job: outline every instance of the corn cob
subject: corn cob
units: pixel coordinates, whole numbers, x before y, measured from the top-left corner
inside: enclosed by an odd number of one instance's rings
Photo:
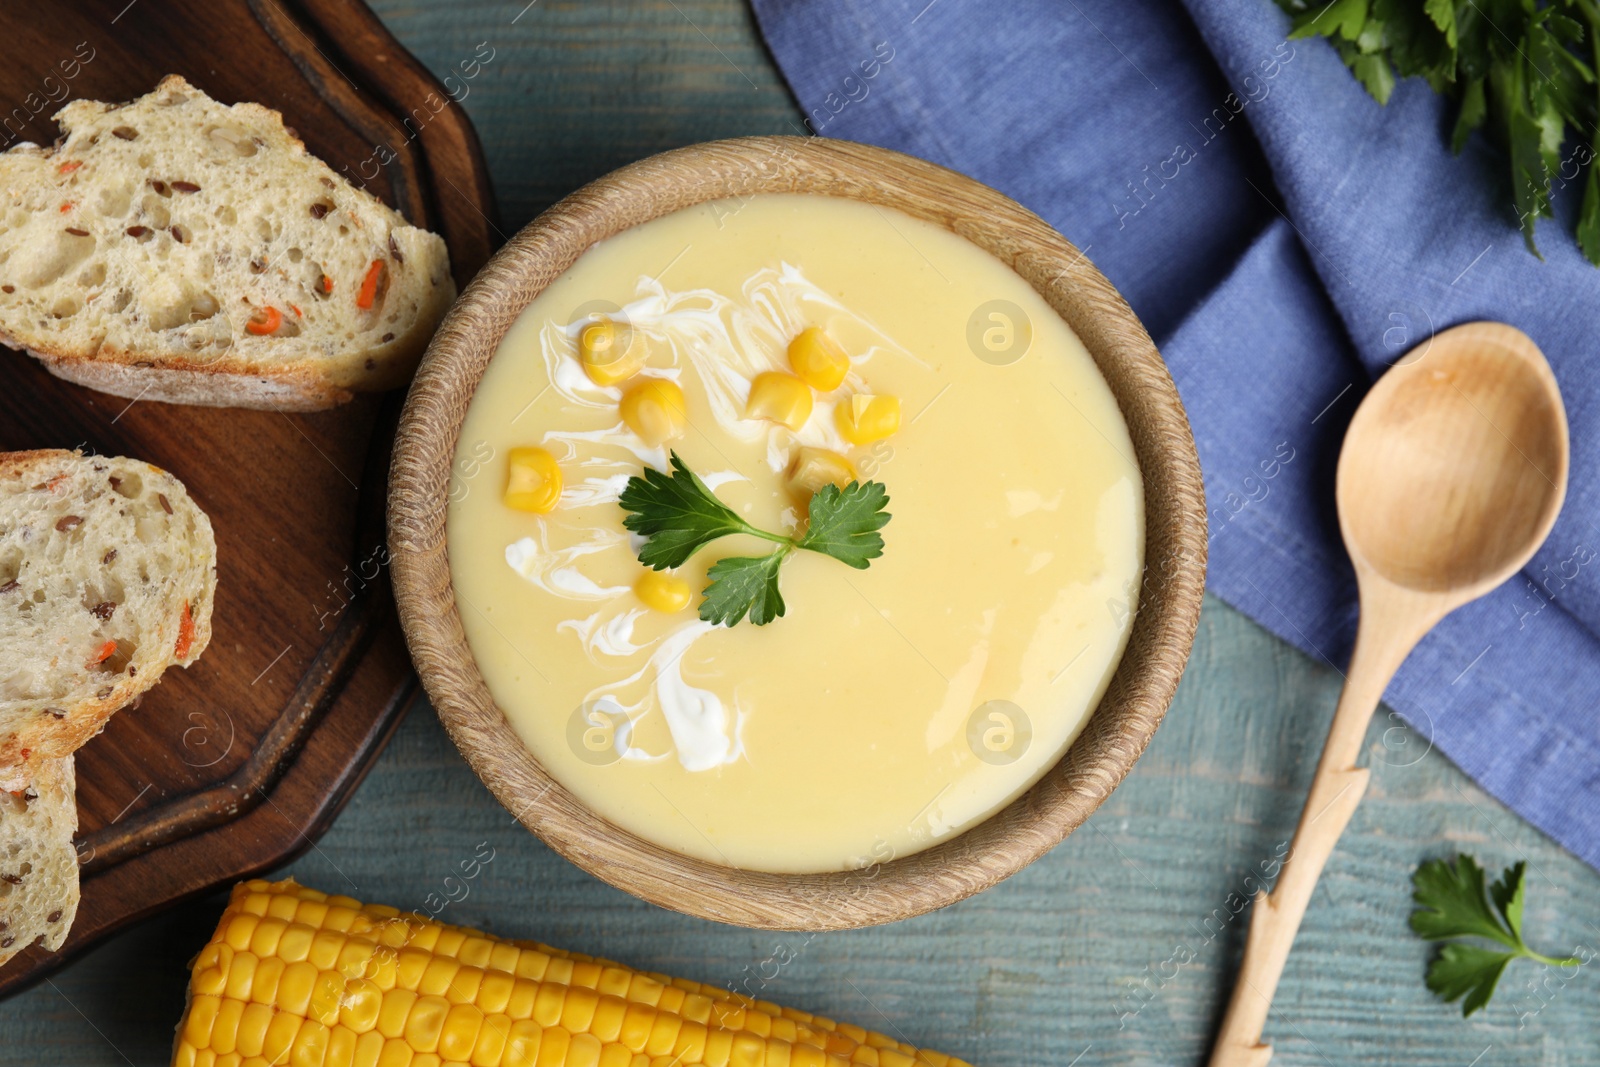
[[[177,1036],[173,1067],[489,1067],[846,1067],[971,1067],[962,1061],[907,1045],[876,1033],[686,980],[635,971],[618,964],[529,942],[511,941],[283,882],[253,881],[237,885],[214,935],[193,963],[188,1006]]]

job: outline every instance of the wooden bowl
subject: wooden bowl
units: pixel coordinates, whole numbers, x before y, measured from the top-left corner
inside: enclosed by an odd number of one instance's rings
[[[1036,859],[1076,828],[1123,779],[1150,739],[1171,700],[1190,650],[1202,600],[1207,539],[1203,490],[1194,443],[1176,390],[1148,334],[1116,291],[1082,254],[1038,217],[990,188],[943,168],[880,148],[822,138],[754,137],[691,146],[634,163],[579,189],[523,229],[496,254],[448,314],[421,364],[402,417],[390,479],[389,535],[398,608],[419,674],[449,734],[484,783],[516,818],[565,857],[604,881],[661,906],[727,923],[764,928],[831,930],[895,921],[947,905],[991,886]],[[648,220],[704,201],[766,192],[825,194],[889,206],[945,227],[1008,263],[1054,307],[1090,351],[1123,411],[1145,481],[1147,541],[1144,587],[1127,649],[1097,710],[1061,760],[1030,790],[981,824],[923,851],[857,871],[796,875],[744,871],[688,857],[654,845],[601,819],[544,771],[496,706],[467,645],[453,593],[446,548],[447,494],[454,452],[469,402],[507,329],[532,300],[594,243]]]

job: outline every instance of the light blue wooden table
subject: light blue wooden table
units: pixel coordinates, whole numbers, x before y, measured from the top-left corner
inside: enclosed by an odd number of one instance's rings
[[[1230,901],[1290,837],[1341,680],[1213,599],[1207,603],[1192,664],[1167,721],[1132,775],[1085,827],[1034,866],[988,893],[933,915],[876,930],[814,936],[762,934],[708,924],[649,907],[582,874],[511,822],[454,751],[426,704],[417,706],[333,830],[286,872],[315,887],[414,908],[484,840],[496,857],[444,918],[722,985],[747,983],[763,997],[884,1030],[989,1067],[1203,1064],[1246,932]],[[1600,945],[1600,878],[1478,790],[1420,738],[1380,713],[1369,735],[1372,788],[1326,873],[1288,967],[1269,1029],[1278,1065],[1406,1064],[1464,1067],[1600,1065],[1599,976],[1586,968],[1565,983],[1516,965],[1490,1008],[1468,1021],[1426,992],[1421,981],[1431,949],[1408,933],[1409,875],[1421,858],[1466,849],[1492,867],[1529,861],[1529,938],[1549,951]],[[485,143],[509,231],[582,182],[656,150],[722,136],[790,131],[797,115],[739,0],[382,0],[376,6],[398,35],[441,76],[487,41],[495,55],[464,101]],[[165,1064],[182,1006],[186,962],[209,935],[221,902],[191,904],[132,930],[0,1009],[0,1066]]]

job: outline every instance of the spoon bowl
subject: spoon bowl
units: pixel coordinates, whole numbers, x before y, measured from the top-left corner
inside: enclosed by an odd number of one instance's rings
[[[1548,533],[1562,504],[1567,476],[1567,425],[1556,382],[1541,352],[1524,333],[1501,323],[1470,323],[1446,331],[1386,373],[1369,393],[1349,427],[1338,468],[1337,496],[1344,541],[1356,566],[1405,589],[1428,593],[1452,592],[1465,600],[1484,594],[1523,566]]]

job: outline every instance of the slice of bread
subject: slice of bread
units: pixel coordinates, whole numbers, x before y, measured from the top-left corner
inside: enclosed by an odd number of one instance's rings
[[[78,826],[73,758],[40,761],[33,779],[15,792],[0,792],[0,965],[41,939],[52,952],[63,944],[78,908],[80,891],[78,858],[71,840]]]
[[[345,402],[354,390],[388,389],[407,383],[435,327],[456,295],[444,242],[350,183],[313,155],[285,128],[281,114],[254,103],[223,106],[177,76],[168,76],[151,93],[123,106],[76,99],[55,115],[64,138],[51,150],[24,144],[0,155],[0,342],[29,350],[62,378],[123,397],[191,404],[313,411]]]
[[[153,686],[170,664],[190,665],[209,642],[216,576],[216,551],[211,523],[173,475],[140,461],[55,450],[0,454],[0,788],[14,789],[31,777],[37,761],[68,756],[102,729],[111,715]]]

